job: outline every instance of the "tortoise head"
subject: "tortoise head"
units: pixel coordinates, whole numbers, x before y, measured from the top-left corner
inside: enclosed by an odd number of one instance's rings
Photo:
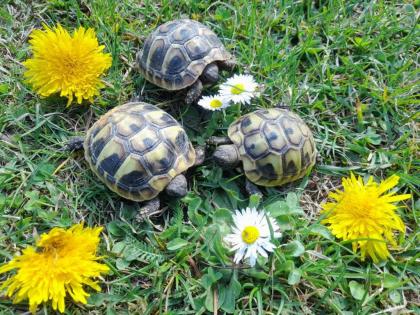
[[[224,168],[232,168],[236,166],[239,162],[240,160],[240,156],[237,147],[233,144],[226,144],[218,146],[213,155],[213,158],[217,164]]]
[[[165,189],[165,192],[170,196],[180,198],[184,197],[188,192],[187,181],[186,177],[182,174],[180,174],[175,177],[172,180]]]

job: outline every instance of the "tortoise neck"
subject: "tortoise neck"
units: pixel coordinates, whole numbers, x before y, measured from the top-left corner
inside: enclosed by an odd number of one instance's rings
[[[212,136],[207,140],[207,144],[212,145],[216,145],[228,144],[232,144],[232,141],[227,137]]]

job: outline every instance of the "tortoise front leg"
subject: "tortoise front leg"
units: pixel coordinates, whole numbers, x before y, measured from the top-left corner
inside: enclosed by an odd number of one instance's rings
[[[204,164],[203,163],[205,159],[205,148],[201,146],[196,146],[198,147],[194,147],[196,153],[196,157],[195,161],[194,166],[198,166],[202,164]]]
[[[136,220],[139,222],[143,221],[146,218],[155,214],[158,214],[162,212],[162,209],[160,209],[160,199],[157,197],[145,202],[143,206],[140,209],[137,215],[136,216]]]
[[[69,139],[67,143],[65,145],[63,149],[63,151],[72,151],[79,150],[83,149],[84,139],[84,137],[81,137],[77,136]]]
[[[186,96],[185,101],[188,105],[189,105],[196,101],[201,95],[203,89],[203,85],[201,81],[201,80],[198,79],[189,89]]]
[[[248,194],[251,195],[255,194],[260,196],[261,198],[263,195],[261,191],[258,187],[247,179],[246,178],[245,187],[245,188]]]

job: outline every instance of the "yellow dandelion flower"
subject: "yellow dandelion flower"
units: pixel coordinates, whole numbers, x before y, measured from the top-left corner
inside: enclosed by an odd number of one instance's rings
[[[375,263],[381,260],[386,260],[390,254],[387,247],[388,242],[395,247],[397,245],[394,239],[393,229],[404,233],[405,226],[401,219],[395,211],[398,207],[392,203],[410,198],[411,194],[396,195],[394,191],[386,194],[384,193],[396,186],[399,180],[398,176],[394,175],[378,184],[370,177],[366,184],[361,177],[356,178],[354,174],[351,174],[350,178],[342,178],[343,191],[339,190],[329,193],[328,197],[334,200],[334,201],[323,204],[321,213],[325,213],[326,217],[323,221],[337,238],[352,241],[352,248],[355,253],[360,248],[362,262],[366,256],[370,256]]]
[[[69,106],[75,96],[79,104],[85,99],[93,102],[93,97],[99,94],[99,90],[105,86],[99,77],[111,66],[112,60],[111,54],[103,53],[104,45],[99,46],[94,30],[81,27],[77,28],[71,36],[67,31],[59,25],[52,29],[44,25],[45,30],[35,30],[32,32],[30,42],[33,53],[33,58],[27,60],[23,63],[27,70],[24,75],[28,83],[31,84],[37,93],[44,97],[60,92],[60,96],[64,96],[68,98],[68,104]]]
[[[67,292],[74,301],[86,304],[89,295],[82,286],[86,285],[100,292],[100,287],[92,278],[98,277],[109,270],[108,266],[97,262],[101,257],[96,256],[97,247],[100,240],[99,235],[103,227],[89,228],[84,228],[82,224],[77,224],[67,230],[60,228],[54,228],[49,233],[41,235],[35,247],[31,246],[23,250],[22,255],[14,257],[10,262],[0,268],[0,274],[16,269],[18,271],[0,286],[1,290],[7,289],[6,293],[8,297],[13,297],[13,303],[18,303],[25,299],[29,299],[29,310],[35,314],[38,305],[51,299],[53,309],[63,313],[65,309],[65,299]]]

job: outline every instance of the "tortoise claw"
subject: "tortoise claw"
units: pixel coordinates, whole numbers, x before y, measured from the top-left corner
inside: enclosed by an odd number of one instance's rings
[[[144,221],[144,219],[149,217],[153,215],[161,213],[163,211],[160,207],[160,199],[156,197],[156,198],[150,200],[146,202],[145,202],[144,206],[140,208],[139,212],[136,216],[136,220],[139,222]]]
[[[77,136],[69,139],[68,141],[64,146],[62,150],[63,151],[74,151],[83,149],[84,139],[84,137],[81,137]]]

